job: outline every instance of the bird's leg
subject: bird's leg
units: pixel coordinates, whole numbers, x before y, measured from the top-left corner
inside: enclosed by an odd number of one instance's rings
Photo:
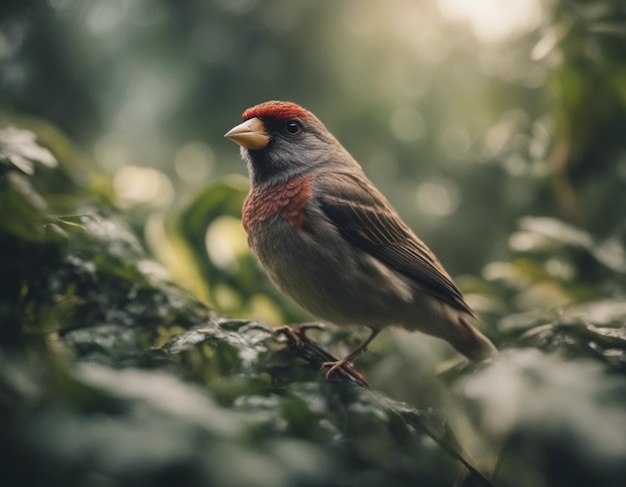
[[[298,349],[298,354],[310,362],[317,364],[323,363],[322,367],[327,364],[333,364],[338,363],[337,359],[308,338],[305,333],[310,329],[326,329],[323,325],[315,323],[306,323],[295,327],[285,326],[274,329],[274,335],[285,335],[289,342],[289,346]],[[338,372],[346,378],[364,387],[369,387],[366,380],[348,363],[337,367],[333,372]],[[365,344],[359,348],[365,348]]]
[[[333,374],[338,371],[348,374],[353,374],[361,380],[365,382],[365,380],[363,376],[353,368],[352,363],[355,358],[367,348],[367,347],[375,338],[379,334],[381,330],[372,330],[372,331],[369,337],[355,349],[345,357],[337,361],[324,362],[321,367],[323,369],[329,367],[325,377],[328,381]]]
[[[288,339],[291,343],[297,347],[301,347],[303,339],[306,339],[306,331],[310,329],[325,329],[324,325],[319,323],[304,323],[294,327],[291,327],[287,325],[278,327],[274,330],[274,334],[279,335],[286,335]]]

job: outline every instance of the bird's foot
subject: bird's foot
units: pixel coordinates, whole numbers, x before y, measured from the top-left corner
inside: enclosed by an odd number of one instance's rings
[[[311,329],[325,329],[324,325],[317,323],[305,323],[295,327],[287,326],[282,326],[274,329],[274,334],[278,336],[283,335],[287,337],[289,346],[299,350],[299,354],[310,361],[318,364],[322,361],[321,369],[330,368],[325,375],[327,381],[333,374],[338,373],[342,376],[364,387],[370,387],[362,375],[353,368],[352,361],[364,347],[362,346],[347,356],[340,360],[336,360],[333,356],[321,348],[306,336],[306,332]]]
[[[363,375],[355,369],[354,369],[351,356],[347,356],[342,359],[335,361],[324,362],[321,366],[321,370],[328,368],[329,370],[325,373],[325,378],[328,382],[333,374],[337,373],[354,378],[362,382],[366,385],[368,384]]]
[[[276,335],[285,335],[288,339],[291,344],[297,347],[302,347],[303,341],[307,339],[306,332],[311,329],[325,329],[325,325],[318,323],[304,323],[297,326],[293,327],[287,325],[275,328],[274,333]]]

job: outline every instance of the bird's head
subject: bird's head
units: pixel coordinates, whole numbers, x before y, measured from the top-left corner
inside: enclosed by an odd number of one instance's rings
[[[287,180],[296,175],[322,169],[332,170],[334,166],[345,164],[349,160],[349,164],[356,164],[345,150],[314,114],[294,103],[279,101],[269,101],[244,110],[242,117],[244,121],[227,132],[225,136],[241,146],[241,153],[248,166],[253,184],[267,184]]]

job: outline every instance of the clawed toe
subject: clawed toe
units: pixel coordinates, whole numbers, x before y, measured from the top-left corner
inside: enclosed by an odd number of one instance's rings
[[[306,332],[311,329],[325,329],[324,325],[317,323],[305,323],[294,327],[288,326],[282,326],[274,329],[274,335],[286,335],[290,346],[300,349],[304,353],[311,355],[316,359],[327,360],[321,364],[321,370],[328,369],[325,374],[325,379],[329,380],[334,374],[338,373],[344,377],[357,382],[366,387],[370,387],[369,386],[363,375],[354,369],[352,362],[355,357],[359,355],[378,333],[378,331],[373,331],[369,338],[358,347],[351,353],[340,360],[335,360],[334,357],[322,349],[306,336]]]
[[[354,368],[350,358],[346,357],[346,358],[336,361],[324,362],[321,367],[321,369],[329,368],[325,375],[325,379],[328,381],[332,376],[334,374],[338,372],[346,376],[350,376],[359,380],[366,384],[367,382],[362,374],[355,369]]]
[[[297,347],[301,347],[302,345],[303,339],[306,339],[306,332],[311,329],[325,329],[325,325],[318,323],[305,323],[300,325],[293,327],[287,325],[275,328],[274,334],[279,335],[285,335],[290,341],[293,344]]]

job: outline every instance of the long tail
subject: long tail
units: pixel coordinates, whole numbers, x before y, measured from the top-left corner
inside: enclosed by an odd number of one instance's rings
[[[455,328],[456,333],[447,338],[451,345],[458,351],[464,355],[469,359],[473,361],[482,361],[495,355],[498,351],[494,344],[468,321],[465,316],[458,316],[458,324]]]

